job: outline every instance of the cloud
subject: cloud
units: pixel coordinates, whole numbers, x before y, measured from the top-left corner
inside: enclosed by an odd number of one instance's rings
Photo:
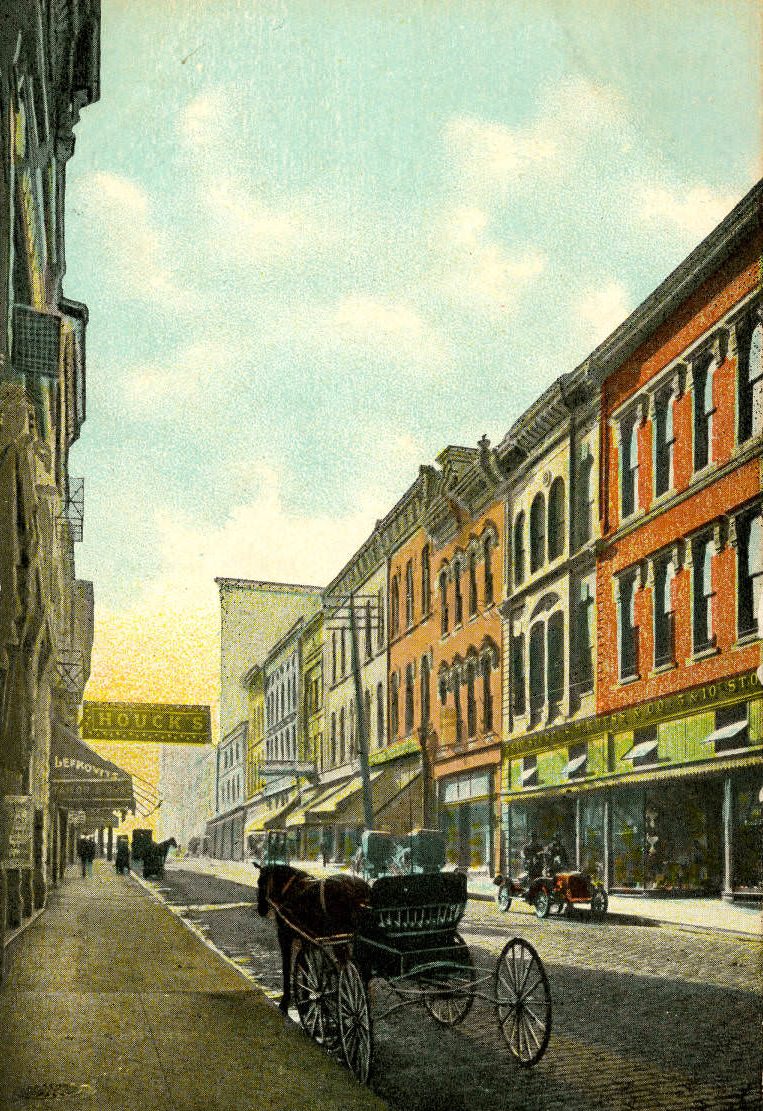
[[[443,213],[435,250],[435,265],[433,280],[435,287],[451,301],[492,316],[499,316],[511,311],[524,290],[545,270],[546,260],[542,252],[531,247],[512,256],[503,245],[489,234],[490,219],[484,210],[465,205]]]
[[[577,307],[576,315],[584,325],[587,337],[593,345],[602,342],[625,318],[630,310],[628,295],[624,285],[615,279],[601,287],[587,290],[583,295]]]
[[[256,264],[263,261],[299,257],[333,239],[334,235],[329,226],[318,216],[309,200],[296,198],[281,207],[267,204],[257,196],[241,181],[231,176],[220,176],[200,185],[211,220],[205,230],[206,235],[217,251],[225,251],[228,255],[248,264]]]
[[[232,365],[240,351],[240,347],[209,339],[204,339],[174,353],[163,363],[142,364],[128,372],[125,382],[125,395],[135,411],[150,410],[169,398],[188,401],[199,397],[207,383]]]
[[[636,195],[636,212],[642,221],[655,225],[666,226],[692,240],[700,240],[713,229],[740,199],[740,194],[732,193],[723,194],[712,191],[708,186],[700,184],[683,189],[670,189],[664,186],[642,186]]]
[[[564,173],[581,153],[590,136],[597,131],[608,130],[623,120],[619,98],[608,88],[580,78],[565,79],[547,90],[540,103],[536,119],[526,126],[513,128],[501,123],[465,116],[457,116],[448,121],[443,136],[447,156],[458,188],[466,195],[495,200],[503,198],[511,187],[528,184],[542,176]]]
[[[88,208],[88,229],[101,240],[98,256],[104,269],[111,268],[125,296],[132,299],[149,301],[152,305],[163,304],[166,308],[191,307],[196,301],[190,289],[180,287],[166,261],[169,254],[168,239],[153,222],[148,195],[138,184],[113,172],[101,170],[88,175],[75,188],[75,202]]]
[[[211,151],[225,142],[230,128],[230,96],[222,87],[203,91],[184,107],[179,116],[178,125],[181,138],[189,147],[196,151]]]

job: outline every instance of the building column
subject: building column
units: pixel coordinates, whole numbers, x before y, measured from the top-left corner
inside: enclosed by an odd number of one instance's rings
[[[603,810],[603,868],[604,874],[603,878],[604,886],[608,889],[611,883],[611,829],[610,816],[611,812],[609,795],[607,794],[604,799]]]
[[[98,853],[99,857],[103,857],[104,853],[104,829],[101,825],[98,829]]]
[[[733,895],[733,787],[732,778],[729,773],[724,780],[724,787],[722,811],[723,876],[723,883],[722,894],[724,899],[731,899]]]
[[[112,861],[113,853],[113,827],[109,826],[107,829],[107,859],[110,863]]]
[[[581,799],[579,794],[575,799],[575,868],[579,871],[581,867]]]

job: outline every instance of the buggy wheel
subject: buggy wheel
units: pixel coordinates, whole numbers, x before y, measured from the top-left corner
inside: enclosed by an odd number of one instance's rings
[[[507,882],[500,885],[497,897],[497,904],[500,911],[507,912],[510,908],[512,900],[510,886]]]
[[[430,1015],[442,1026],[454,1026],[463,1021],[473,1005],[476,976],[470,951],[462,937],[456,933],[450,962],[444,962],[422,969],[416,980],[423,993],[424,1003]]]
[[[302,1026],[313,1039],[331,1052],[335,1052],[339,1045],[339,1036],[337,1010],[338,982],[338,972],[335,962],[321,949],[313,944],[301,947],[296,959],[293,981],[293,995]]]
[[[552,900],[549,892],[545,887],[541,887],[536,894],[534,901],[534,908],[537,917],[542,919],[548,917],[550,911]]]
[[[367,992],[358,969],[352,961],[348,961],[341,966],[338,981],[338,1025],[343,1055],[348,1068],[355,1078],[362,1083],[367,1083],[370,1074],[372,1054],[371,1019]]]
[[[549,984],[543,965],[535,949],[521,938],[513,938],[505,946],[496,965],[495,978],[496,1014],[499,1027],[511,1053],[522,1067],[530,1067],[538,1062],[547,1048],[551,1030],[551,1000]]]
[[[591,901],[591,919],[597,921],[601,921],[605,917],[608,907],[608,896],[604,888],[598,887],[593,890]]]

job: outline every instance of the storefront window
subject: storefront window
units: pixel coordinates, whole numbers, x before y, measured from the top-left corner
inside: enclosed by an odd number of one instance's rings
[[[644,834],[643,791],[639,789],[624,789],[614,792],[612,803],[612,840],[613,886],[617,888],[634,889],[644,889]]]
[[[738,780],[735,791],[732,854],[733,865],[732,886],[734,890],[763,891],[763,799],[763,776],[758,772]]]
[[[715,780],[705,783],[675,783],[669,786],[647,789],[645,796],[645,879],[647,889],[674,893],[718,892],[721,885],[720,833],[721,825],[722,793],[720,782]]]
[[[574,801],[557,799],[540,801],[521,806],[513,805],[509,807],[508,853],[511,874],[515,876],[523,872],[522,850],[531,836],[545,846],[558,834],[566,853],[570,866],[574,865],[576,854],[575,829],[575,812]]]
[[[581,798],[580,805],[580,834],[581,838],[580,855],[581,870],[593,876],[603,878],[605,833],[605,805],[603,795],[597,794]]]

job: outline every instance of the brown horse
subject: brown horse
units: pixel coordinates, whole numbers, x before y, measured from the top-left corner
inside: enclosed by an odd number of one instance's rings
[[[353,934],[370,902],[370,887],[366,882],[356,877],[341,875],[319,879],[288,865],[268,865],[261,868],[258,883],[258,912],[263,918],[272,912],[276,918],[278,939],[282,957],[283,994],[279,1007],[286,1014],[291,1000],[291,968],[292,948],[295,938],[314,940]]]

